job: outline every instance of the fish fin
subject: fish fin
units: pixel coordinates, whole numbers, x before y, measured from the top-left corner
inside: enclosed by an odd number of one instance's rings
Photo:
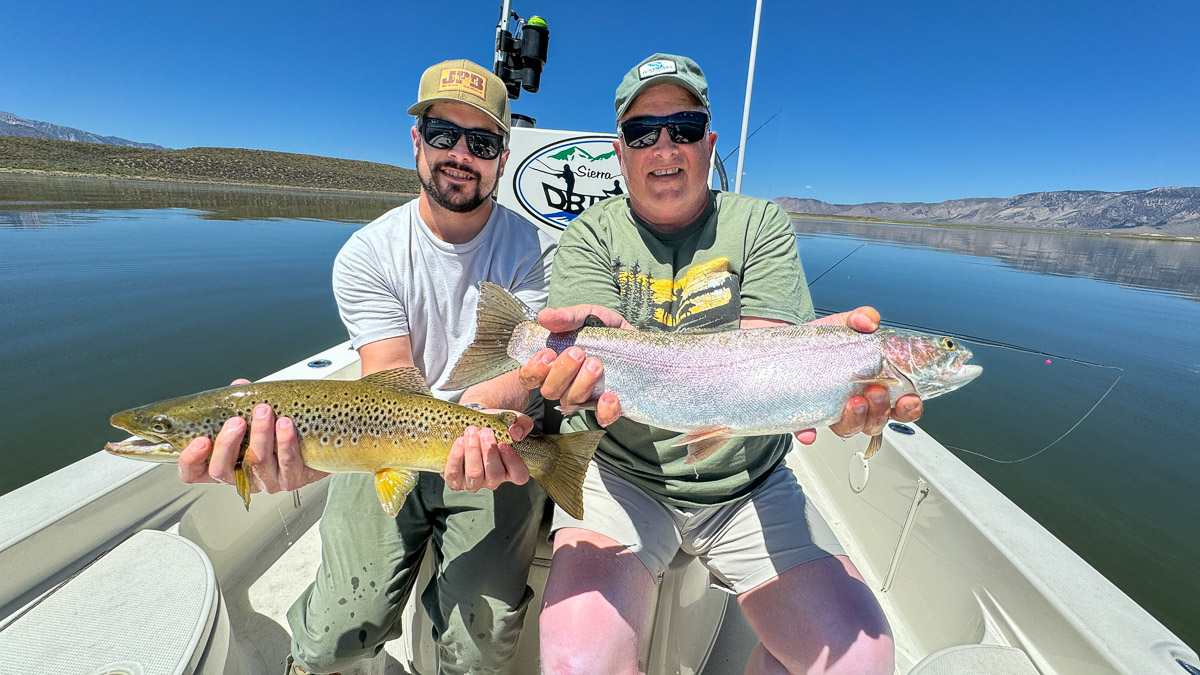
[[[730,439],[732,430],[726,426],[687,434],[672,446],[688,445],[688,456],[684,463],[690,465],[706,459],[714,453]]]
[[[583,411],[593,411],[597,410],[597,406],[598,400],[593,400],[578,404],[568,404],[556,406],[556,408],[561,414],[566,415],[576,412]]]
[[[588,314],[584,321],[583,327],[603,328],[608,327],[606,323],[596,315]]]
[[[409,493],[415,488],[418,478],[417,472],[400,469],[385,469],[375,473],[375,482],[378,497],[383,508],[388,515],[393,517],[397,515]]]
[[[875,455],[882,446],[883,438],[882,433],[871,437],[868,445],[863,454],[863,459],[869,459]]]
[[[251,491],[248,470],[249,467],[244,463],[242,463],[234,469],[235,483],[235,488],[238,495],[242,498],[245,507],[248,512],[251,498]]]
[[[361,380],[367,383],[390,388],[406,393],[416,394],[433,397],[433,395],[421,371],[415,367],[402,367],[380,371],[364,376]]]
[[[672,332],[679,334],[700,335],[729,332],[736,329],[722,323],[713,325],[703,324],[690,325],[678,328]]]
[[[507,350],[514,331],[519,324],[536,319],[536,313],[500,286],[487,282],[479,282],[480,291],[475,339],[459,358],[447,380],[440,388],[444,390],[462,389],[520,368],[522,364],[509,356]]]
[[[731,435],[731,429],[727,427],[719,427],[685,434],[680,440],[672,444],[672,447],[690,444],[700,440],[715,437],[727,437]]]
[[[553,501],[567,513],[578,520],[583,518],[583,502],[582,487],[587,468],[600,440],[606,432],[601,429],[562,434],[551,434],[528,438],[513,445],[514,450],[522,457],[530,471],[530,475],[540,484]]]
[[[851,378],[851,382],[868,385],[877,384],[889,388],[896,387],[903,384],[899,379],[882,375],[874,376],[863,376]]]

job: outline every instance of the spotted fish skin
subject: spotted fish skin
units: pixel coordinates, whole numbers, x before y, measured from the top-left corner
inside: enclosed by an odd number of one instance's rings
[[[296,430],[302,455],[307,466],[326,472],[364,472],[376,474],[399,472],[389,480],[412,483],[412,471],[441,472],[454,441],[470,426],[492,429],[498,442],[510,444],[551,497],[582,509],[579,493],[583,471],[600,437],[575,434],[532,436],[514,443],[507,429],[517,416],[510,412],[491,414],[432,397],[417,369],[407,368],[373,374],[357,381],[311,380],[263,382],[231,386],[164,401],[117,413],[110,423],[157,445],[134,442],[110,443],[105,448],[113,454],[151,461],[175,461],[183,448],[200,435],[214,438],[228,419],[241,416],[249,425],[255,405],[269,404],[278,416],[291,418]],[[241,446],[242,464],[253,462],[245,457],[250,435],[246,433]]]
[[[116,414],[113,424],[132,433],[155,430],[153,424],[167,424],[168,432],[155,434],[175,447],[185,447],[199,435],[214,438],[228,419],[241,416],[249,425],[254,408],[259,404],[271,405],[277,416],[291,418],[298,433],[302,456],[309,467],[328,472],[373,471],[384,468],[404,468],[440,472],[447,454],[439,449],[459,437],[468,426],[491,427],[500,443],[511,443],[507,428],[497,416],[428,397],[402,393],[382,387],[342,381],[282,381],[237,385],[153,404]]]

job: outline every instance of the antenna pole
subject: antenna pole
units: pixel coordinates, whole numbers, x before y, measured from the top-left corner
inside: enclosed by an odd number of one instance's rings
[[[738,158],[734,192],[740,194],[743,174],[744,161],[746,154],[746,147],[745,147],[749,118],[759,29],[760,24],[762,0],[756,0],[756,8],[753,28],[753,32],[743,116],[739,145],[741,151]]]
[[[507,31],[511,14],[511,0],[504,0],[502,6],[500,19],[497,27],[494,63],[495,65],[493,70],[499,74],[498,70],[500,66],[506,63],[506,58],[504,34]]]

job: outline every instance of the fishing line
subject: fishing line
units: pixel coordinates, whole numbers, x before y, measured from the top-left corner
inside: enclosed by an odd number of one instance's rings
[[[951,337],[970,343],[1042,356],[1073,363],[1087,367],[1105,368],[1118,371],[1118,374],[1105,392],[1081,418],[1065,432],[1048,445],[1026,457],[1014,460],[1002,460],[980,453],[955,446],[943,445],[950,449],[968,453],[1000,464],[1014,464],[1028,460],[1039,455],[1060,441],[1076,429],[1108,396],[1123,376],[1124,369],[1120,367],[1088,361],[1083,359],[1055,354],[1018,345],[960,333],[936,330],[924,326],[895,321],[880,321],[881,325],[902,328]],[[827,309],[821,308],[816,310],[822,317],[834,313]]]
[[[285,536],[290,538],[290,533],[286,519],[283,514],[280,506],[276,505],[277,511],[281,519],[281,520],[285,534]]]
[[[867,242],[862,242],[859,246],[854,249],[837,262],[828,268],[818,276],[807,283],[808,287],[814,284],[821,278],[827,274],[857,252],[863,247],[866,246]]]
[[[751,138],[768,123],[784,111],[780,110],[773,115],[761,124],[752,132],[746,137],[745,142],[748,143]],[[740,145],[729,152],[724,158],[720,158],[722,163],[726,161],[742,147]]]
[[[1123,368],[1033,349],[1012,343],[1004,342],[967,334],[940,330],[916,324],[912,324],[896,321],[880,321],[881,325],[885,325],[951,337],[967,342],[998,348],[1028,353],[1066,361],[1086,366],[1113,369],[1123,373]],[[817,311],[827,314],[832,312],[824,308]]]
[[[538,160],[538,164],[540,164],[548,169],[546,170],[540,169],[534,166],[530,166],[533,170],[555,176],[561,176],[562,172],[561,170],[557,171],[549,170],[551,168],[547,165]]]
[[[968,453],[988,460],[996,463],[1005,464],[1013,464],[1023,462],[1032,458],[1044,452],[1064,438],[1078,427],[1103,401],[1114,388],[1121,378],[1120,374],[1108,389],[1092,407],[1071,427],[1059,437],[1049,444],[1041,449],[1023,458],[1012,460],[1000,460],[977,452],[954,446],[943,446],[950,449]],[[1114,366],[1101,366],[1106,367],[1117,368]]]
[[[996,348],[1032,354],[1065,361],[1089,367],[1105,368],[1118,371],[1118,375],[1097,401],[1078,421],[1052,442],[1041,449],[1023,458],[1012,460],[1002,460],[956,446],[944,445],[946,448],[974,455],[993,462],[1003,464],[1013,464],[1023,462],[1036,457],[1055,445],[1081,425],[1086,419],[1109,395],[1123,376],[1123,368],[1116,366],[1093,362],[1073,357],[1050,353],[1014,344],[956,332],[935,330],[925,326],[896,321],[880,321],[881,325],[895,327],[953,337],[962,341]],[[864,242],[807,284],[811,286],[862,248],[868,242]],[[813,308],[819,316],[827,316],[836,312],[823,308]]]

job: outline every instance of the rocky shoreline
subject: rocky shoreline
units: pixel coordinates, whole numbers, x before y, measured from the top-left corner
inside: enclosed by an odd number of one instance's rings
[[[880,202],[852,205],[832,204],[818,200],[781,197],[773,200],[788,212],[815,217],[848,218],[863,221],[896,222],[1066,232],[1080,232],[1190,238],[1200,237],[1200,187],[1161,187],[1152,189],[1114,192],[1072,190],[1030,193],[1007,198],[975,198],[950,200],[938,203],[905,202],[901,203]]]

